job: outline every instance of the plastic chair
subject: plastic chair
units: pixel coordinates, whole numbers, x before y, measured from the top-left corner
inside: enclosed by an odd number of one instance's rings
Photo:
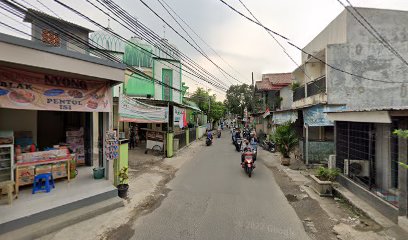
[[[34,177],[33,187],[32,190],[32,194],[34,194],[38,191],[43,191],[50,192],[52,185],[52,188],[55,188],[54,181],[53,177],[51,173],[42,173],[44,174],[39,174]]]

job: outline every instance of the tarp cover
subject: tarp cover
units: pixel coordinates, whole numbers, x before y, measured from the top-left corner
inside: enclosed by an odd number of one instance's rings
[[[119,121],[124,122],[150,123],[168,123],[168,107],[160,107],[146,104],[124,95],[120,93],[119,100]]]
[[[317,105],[303,110],[304,123],[309,126],[334,126],[334,123],[330,120],[329,119],[326,112],[332,112],[344,110],[347,108],[344,106],[335,106],[321,105]]]
[[[294,122],[297,120],[298,116],[297,111],[287,111],[285,112],[274,112],[273,115],[272,119],[274,124],[278,124],[277,125],[286,123],[287,122]]]

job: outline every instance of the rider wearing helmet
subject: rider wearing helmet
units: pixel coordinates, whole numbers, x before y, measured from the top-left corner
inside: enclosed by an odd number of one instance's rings
[[[241,154],[242,152],[241,159],[241,165],[244,161],[244,157],[245,158],[244,154],[246,150],[249,151],[253,152],[252,151],[252,147],[249,141],[246,139],[242,145],[241,148]]]

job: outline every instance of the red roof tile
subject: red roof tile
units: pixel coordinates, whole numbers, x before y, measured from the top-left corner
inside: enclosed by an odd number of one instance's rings
[[[283,85],[289,85],[292,81],[292,73],[272,73],[270,74],[263,74],[262,76],[262,80],[266,80],[271,82],[272,84]]]
[[[274,74],[263,74],[262,77],[262,81],[256,81],[255,85],[258,91],[266,91],[279,90],[284,87],[289,85],[292,81],[292,74],[290,73],[278,73]]]

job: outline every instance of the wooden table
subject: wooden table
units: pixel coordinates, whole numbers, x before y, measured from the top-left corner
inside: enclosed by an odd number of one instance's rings
[[[16,175],[15,188],[16,196],[18,196],[20,183],[19,180],[19,168],[23,167],[32,166],[36,166],[50,164],[63,162],[67,162],[67,178],[69,182],[70,180],[70,166],[71,156],[69,156],[65,157],[51,160],[43,160],[32,162],[24,162],[16,163],[15,167],[16,171]],[[64,178],[65,176],[64,177],[60,177],[60,178]],[[28,184],[23,184],[26,185]]]

